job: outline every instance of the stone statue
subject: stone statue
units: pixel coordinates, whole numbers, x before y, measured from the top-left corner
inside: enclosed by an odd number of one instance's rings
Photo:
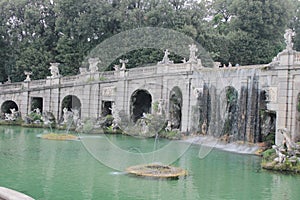
[[[7,113],[5,113],[5,120],[10,121],[12,121],[13,120],[11,116],[11,114]]]
[[[195,88],[193,91],[193,93],[196,98],[200,97],[201,93],[203,93],[203,88]]]
[[[5,120],[9,121],[13,121],[17,119],[17,110],[16,112],[15,108],[11,108],[13,109],[10,109],[11,113],[5,113]]]
[[[162,115],[163,113],[163,106],[164,102],[162,99],[160,101],[159,99],[158,108],[157,114],[159,115]]]
[[[285,161],[286,157],[287,156],[283,154],[280,150],[278,146],[274,145],[271,147],[276,151],[276,155],[279,156],[273,160],[280,163],[283,163]]]
[[[149,132],[149,126],[148,126],[145,118],[141,118],[141,131],[143,135],[144,133],[144,135]]]
[[[172,124],[170,120],[168,120],[167,125],[165,129],[165,131],[171,131],[172,129]]]
[[[11,110],[10,108],[11,114],[15,115],[17,112],[15,108],[12,108]]]
[[[232,63],[230,62],[229,61],[228,67],[231,68],[232,67]]]
[[[300,146],[293,142],[290,136],[290,133],[287,128],[282,128],[284,129],[278,129],[278,131],[282,134],[283,134],[284,139],[283,137],[282,145],[278,146],[277,145],[273,145],[272,147],[276,152],[277,157],[273,160],[280,163],[282,163],[287,159],[292,159],[298,154],[300,154]]]
[[[114,65],[114,70],[116,71],[120,71],[120,69],[119,65]]]
[[[197,65],[202,66],[202,62],[201,59],[197,59]]]
[[[34,111],[37,113],[35,114],[41,115],[41,111],[40,108],[36,108]]]
[[[61,63],[49,63],[52,65],[48,68],[50,69],[51,76],[47,78],[56,78],[60,76],[59,71],[58,65]]]
[[[285,32],[284,36],[286,45],[286,49],[288,50],[292,50],[293,48],[293,44],[292,39],[295,35],[295,32],[292,31],[292,29],[287,29]]]
[[[207,133],[207,124],[206,120],[205,120],[202,125],[201,127],[201,131],[203,135],[206,135]]]
[[[79,125],[80,118],[79,114],[79,110],[75,109],[71,109],[73,114],[73,121],[76,127],[77,125],[78,123]]]
[[[70,114],[68,111],[69,110],[65,107],[63,110],[63,121],[64,119],[63,123],[66,124],[67,124]]]
[[[82,75],[83,75],[87,73],[87,68],[79,68],[81,76]]]
[[[167,48],[164,53],[164,56],[162,61],[158,62],[158,64],[173,64],[173,61],[170,60],[168,56],[169,56],[170,53]]]
[[[25,78],[24,82],[30,82],[31,80],[30,75],[32,75],[32,72],[29,72],[25,71],[24,73],[26,76],[26,80]]]
[[[198,63],[197,59],[196,52],[198,52],[198,49],[195,44],[191,44],[193,45],[189,45],[189,47],[190,53],[188,62],[191,63]]]
[[[6,80],[5,84],[10,84],[11,82],[10,76],[8,76],[7,81]]]
[[[291,151],[293,149],[297,148],[297,146],[292,140],[290,136],[290,132],[285,128],[281,129],[278,129],[284,137],[285,142],[288,150]]]
[[[88,59],[89,65],[89,69],[90,73],[94,73],[98,72],[98,66],[97,66],[100,62],[99,58],[90,58]]]
[[[113,124],[112,125],[113,129],[116,129],[118,127],[121,120],[121,118],[120,118],[118,109],[115,103],[112,103],[112,107],[110,109],[112,113],[113,120]]]
[[[120,70],[126,70],[126,63],[128,63],[128,59],[123,59],[125,60],[121,59],[118,61],[122,64]]]
[[[43,119],[44,125],[48,125],[52,126],[51,124],[55,123],[55,118],[52,112],[48,111],[44,111],[42,115],[42,119],[41,117],[42,121]]]

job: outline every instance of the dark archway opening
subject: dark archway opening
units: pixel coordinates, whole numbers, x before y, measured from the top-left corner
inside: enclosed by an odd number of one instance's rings
[[[137,90],[132,94],[131,99],[131,105],[130,103],[131,109],[130,107],[131,113],[131,118],[133,122],[135,122],[142,117],[144,113],[151,113],[152,98],[150,93],[148,91],[144,90]]]
[[[222,131],[222,135],[231,135],[235,138],[233,139],[237,139],[238,129],[237,122],[238,124],[238,91],[234,88],[230,86],[227,86],[225,90],[225,98],[223,101],[225,100],[225,113],[224,118],[225,116],[223,129]]]
[[[78,97],[77,97],[73,95],[69,95],[65,97],[62,102],[62,110],[61,108],[62,112],[63,112],[63,109],[66,108],[67,108],[68,111],[71,111],[75,109],[79,111],[79,118],[81,115],[81,103]],[[61,116],[63,116],[63,113],[62,114]]]
[[[15,111],[18,111],[19,110],[18,106],[14,101],[10,100],[6,101],[1,105],[1,112],[3,113],[7,113],[11,114],[11,110],[9,109],[15,109]]]
[[[33,111],[37,109],[38,108],[42,114],[43,110],[43,98],[39,97],[32,97],[31,100],[31,111]]]
[[[199,94],[199,95],[197,99],[198,103],[197,101],[199,112],[199,126],[198,128],[200,133],[204,135],[206,135],[208,132],[211,119],[211,97],[210,90],[207,85],[208,84],[204,84],[203,87],[203,92]]]
[[[169,103],[169,119],[171,122],[171,128],[174,129],[179,129],[181,128],[182,110],[182,93],[179,87],[175,87],[171,90],[170,94]]]
[[[108,115],[112,115],[112,110],[111,112],[112,104],[114,102],[110,101],[102,101],[102,111],[101,115],[104,117]]]

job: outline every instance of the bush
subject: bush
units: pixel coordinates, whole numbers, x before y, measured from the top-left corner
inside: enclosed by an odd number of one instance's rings
[[[163,131],[159,133],[160,136],[168,139],[179,139],[181,138],[181,134],[180,131],[176,130],[173,130],[169,131]]]
[[[274,149],[269,149],[267,150],[262,153],[263,159],[267,161],[271,161],[275,159],[276,157],[276,153]]]
[[[42,119],[42,115],[38,114],[34,112],[31,112],[29,115],[30,118],[34,121],[40,120],[38,121],[42,122],[43,120]]]

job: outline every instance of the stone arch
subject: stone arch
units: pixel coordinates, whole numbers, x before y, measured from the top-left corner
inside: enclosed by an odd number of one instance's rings
[[[226,86],[222,92],[221,92],[219,100],[219,105],[220,120],[222,128],[221,132],[218,134],[220,134],[225,137],[230,137],[234,139],[238,139],[238,118],[239,114],[238,97],[238,90],[231,86]]]
[[[130,105],[130,115],[133,122],[135,122],[140,118],[142,117],[144,113],[151,113],[152,99],[152,97],[150,93],[146,90],[142,89],[137,89],[139,90],[134,91],[132,95],[131,94]]]
[[[6,100],[8,101],[3,102],[1,106],[1,113],[11,113],[11,110],[9,109],[16,109],[14,110],[19,111],[19,108],[16,102],[11,100]]]
[[[182,118],[182,108],[183,100],[182,93],[181,89],[177,86],[174,86],[170,92],[169,99],[169,119],[171,122],[171,128],[174,129],[179,129],[181,128]]]
[[[209,86],[205,83],[204,85],[203,83],[203,89],[201,93],[200,92],[197,98],[197,106],[199,113],[199,123],[198,132],[200,132],[202,134],[206,135],[208,132],[211,119],[212,111],[211,113],[212,108],[211,103],[211,94]]]
[[[79,116],[81,116],[81,105],[82,107],[80,99],[77,96],[73,95],[68,95],[64,97],[61,104],[61,116],[63,116],[63,109],[66,108],[67,108],[69,112],[70,111],[73,109],[75,109],[79,111]]]

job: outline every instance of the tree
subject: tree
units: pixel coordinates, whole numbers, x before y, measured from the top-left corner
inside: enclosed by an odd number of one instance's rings
[[[235,16],[232,21],[232,27],[233,31],[237,32],[236,36],[241,35],[246,35],[246,42],[244,38],[240,37],[233,46],[231,53],[232,54],[246,43],[249,50],[248,54],[252,59],[243,58],[239,55],[240,58],[235,57],[236,60],[240,60],[239,63],[244,64],[254,64],[269,63],[276,54],[282,50],[283,46],[283,34],[291,17],[289,11],[291,1],[271,0],[254,0],[250,1],[244,0],[235,0],[232,8],[234,11]]]
[[[53,58],[53,47],[56,42],[56,35],[54,29],[55,14],[53,11],[53,6],[49,1],[37,0],[30,1],[5,1],[1,2],[1,13],[6,36],[4,37],[5,47],[9,50],[6,65],[6,75],[11,77],[13,81],[22,81],[24,76],[24,70],[32,71],[36,71],[34,74],[33,79],[45,78],[47,67],[46,61],[47,62]]]
[[[264,63],[268,63],[278,52],[284,48],[283,30],[288,27],[292,28],[298,32],[294,40],[296,49],[300,50],[299,0],[211,0],[203,1],[187,0],[96,0],[57,0],[53,1],[35,0],[16,0],[12,1],[0,0],[0,82],[6,81],[9,75],[13,81],[24,81],[24,70],[33,71],[33,79],[45,78],[49,73],[48,67],[50,62],[61,62],[60,69],[62,75],[76,75],[85,58],[93,48],[106,39],[120,32],[136,28],[152,26],[172,29],[183,33],[193,38],[209,51],[214,59],[223,63],[238,63],[242,65]],[[146,49],[141,49],[124,54],[129,60],[128,67],[142,66],[148,63],[155,63],[160,60],[163,54],[162,50]],[[174,55],[174,60],[181,60]],[[118,59],[114,63],[118,64]]]
[[[298,51],[300,51],[300,8],[300,1],[296,0],[293,0],[294,9],[292,9],[292,18],[291,22],[290,27],[291,28],[295,31],[296,34],[294,38],[294,49]]]
[[[217,35],[224,35],[225,50],[229,51],[229,57],[225,54],[226,57],[221,56],[220,52],[216,53],[219,57],[220,61],[227,63],[230,62],[244,65],[265,63],[269,63],[274,56],[283,49],[283,35],[286,28],[291,17],[290,15],[292,0],[285,1],[277,0],[214,0],[211,5],[210,12],[213,18],[211,25],[215,31],[212,31],[213,38],[223,38]],[[217,43],[213,49],[221,49]],[[214,43],[214,41],[208,41]]]
[[[5,58],[7,58],[6,53],[6,46],[2,38],[0,38],[0,83],[5,81],[7,78],[6,69],[5,71],[6,67]]]

